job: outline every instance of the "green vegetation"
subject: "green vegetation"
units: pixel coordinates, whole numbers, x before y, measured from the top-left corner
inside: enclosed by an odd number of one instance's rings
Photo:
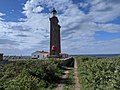
[[[65,90],[73,90],[74,86],[74,68],[71,68],[67,71],[69,71],[68,76],[67,80],[66,78],[66,83],[64,89]]]
[[[109,58],[99,59],[92,57],[77,57],[78,71],[80,79],[81,80],[79,80],[82,85],[82,87],[83,89],[81,90],[120,90],[120,57],[113,58]]]
[[[3,65],[0,66],[0,90],[48,90],[52,89],[55,85],[57,81],[57,79],[58,81],[61,75],[62,75],[63,71],[60,67],[59,65],[58,67],[58,62],[56,62],[52,60],[38,61],[39,60],[35,61],[33,60],[29,60],[27,61],[14,61],[9,64]]]

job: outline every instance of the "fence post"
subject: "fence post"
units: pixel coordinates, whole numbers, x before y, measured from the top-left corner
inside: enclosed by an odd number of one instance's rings
[[[0,61],[4,60],[3,59],[3,53],[0,53]]]

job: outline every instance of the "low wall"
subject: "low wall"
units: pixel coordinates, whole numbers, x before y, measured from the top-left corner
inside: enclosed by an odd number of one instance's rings
[[[70,67],[74,67],[74,58],[72,57],[68,58],[66,58],[66,59],[61,61],[61,65],[64,66]]]

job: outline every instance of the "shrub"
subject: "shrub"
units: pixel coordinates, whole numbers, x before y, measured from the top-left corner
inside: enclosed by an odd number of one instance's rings
[[[40,88],[44,88],[53,87],[56,82],[60,76],[62,71],[58,66],[58,64],[52,60],[48,61],[50,60],[42,61],[37,61],[30,60],[26,61],[18,61],[12,62],[9,64],[4,65],[3,67],[0,67],[0,90],[40,90]]]
[[[82,57],[79,57],[77,58],[78,68],[79,73],[81,84],[82,82],[83,90],[119,90],[120,88],[120,60],[119,56],[118,58],[109,58],[97,59],[87,58],[87,60]]]

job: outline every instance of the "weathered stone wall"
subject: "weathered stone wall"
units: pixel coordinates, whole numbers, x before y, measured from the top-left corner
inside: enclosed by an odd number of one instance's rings
[[[61,61],[61,65],[64,66],[70,67],[74,67],[74,59],[75,58],[72,57],[68,58],[64,60]]]

